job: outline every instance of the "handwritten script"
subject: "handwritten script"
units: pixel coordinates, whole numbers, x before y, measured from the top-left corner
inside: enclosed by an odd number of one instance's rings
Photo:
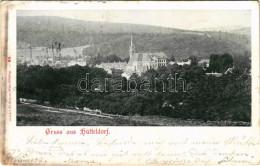
[[[202,165],[217,164],[221,165],[228,164],[251,164],[258,162],[259,140],[253,137],[239,136],[229,137],[224,139],[220,139],[195,140],[190,138],[170,140],[149,138],[142,140],[133,139],[132,137],[123,139],[114,138],[110,138],[104,135],[90,138],[84,137],[72,139],[65,139],[61,137],[52,137],[44,138],[33,135],[27,137],[24,141],[26,148],[11,148],[6,155],[6,161],[13,163],[28,163],[41,164],[53,162],[64,164],[85,164],[92,165],[112,163],[144,164],[153,165],[164,164],[175,165],[198,164]]]

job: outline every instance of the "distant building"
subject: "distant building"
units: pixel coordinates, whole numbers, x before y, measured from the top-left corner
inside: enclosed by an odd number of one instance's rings
[[[158,69],[158,67],[162,66],[166,66],[166,58],[167,58],[166,54],[162,53],[135,53],[135,46],[133,45],[132,36],[131,37],[131,42],[129,50],[130,59],[128,63],[124,62],[104,63],[99,64],[94,67],[101,68],[102,68],[109,73],[112,74],[112,69],[116,69],[113,71],[120,74],[119,70],[123,71],[122,76],[128,78],[126,79],[130,78],[133,73],[135,73],[139,75],[141,75],[141,73],[145,72],[150,69]]]
[[[17,62],[20,64],[27,64],[27,66],[36,65],[44,66],[47,65],[57,68],[71,66],[77,65],[84,66],[86,65],[86,59],[83,60],[82,56],[83,58],[82,52],[84,48],[88,48],[89,46],[87,45],[85,46],[81,46],[77,47],[60,49],[56,49],[56,51],[54,51],[53,47],[52,49],[45,47],[29,47],[29,49],[25,49],[17,50],[18,60]],[[63,57],[67,56],[72,56],[74,60],[73,60],[69,62],[64,58]],[[81,59],[78,58],[82,57],[81,58]]]
[[[56,61],[54,67],[56,68],[60,68],[67,67],[67,63],[63,61]]]
[[[211,72],[213,73],[206,73],[206,75],[210,76],[208,75],[212,75],[218,77],[222,76],[222,73],[218,73],[214,72],[215,73]]]
[[[132,35],[131,37],[131,41],[130,50],[129,48],[130,59],[126,67],[126,73],[123,75],[127,75],[135,73],[139,75],[144,72],[145,72],[150,69],[158,69],[158,67],[165,66],[166,66],[166,58],[167,58],[166,54],[159,52],[161,53],[135,53],[135,47],[133,44],[132,39]]]
[[[174,61],[170,61],[169,64],[172,65],[176,64],[178,63]]]
[[[191,64],[191,60],[189,59],[185,61],[184,60],[179,62],[176,63],[181,66],[186,65],[190,65]]]
[[[112,74],[112,69],[120,70],[125,71],[127,63],[125,62],[119,62],[105,63],[101,62],[101,64],[98,64],[94,67],[101,68],[102,68],[107,72],[111,74]]]
[[[204,68],[209,67],[209,64],[210,60],[208,59],[203,59],[198,62],[198,66],[200,66]]]
[[[82,53],[84,48],[89,48],[89,45],[85,45],[87,46],[83,46],[73,47],[60,49],[62,50],[60,52],[62,56],[67,56],[69,55],[76,58],[77,57],[83,56],[83,55]]]
[[[73,66],[77,65],[82,66],[86,66],[86,61],[85,61],[82,59],[76,59],[78,60],[73,60],[69,62],[68,62],[67,66]]]
[[[129,79],[131,77],[132,73],[130,72],[125,71],[125,72],[121,74],[121,76],[127,78],[125,79]]]

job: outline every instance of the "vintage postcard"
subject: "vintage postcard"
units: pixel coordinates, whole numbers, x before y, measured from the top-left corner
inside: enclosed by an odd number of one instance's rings
[[[258,2],[202,2],[109,2],[105,1],[79,2],[31,2],[1,2],[1,65],[2,81],[1,98],[2,118],[1,161],[3,165],[146,165],[256,165],[260,164],[259,101],[259,11]]]

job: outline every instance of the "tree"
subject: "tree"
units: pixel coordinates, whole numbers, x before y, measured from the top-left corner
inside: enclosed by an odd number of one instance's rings
[[[241,74],[245,72],[248,73],[249,73],[251,68],[251,64],[250,57],[246,55],[238,55],[234,57],[234,67],[239,70],[240,75]]]
[[[227,53],[223,54],[220,58],[221,62],[220,63],[221,72],[224,72],[229,68],[233,67],[233,59],[231,55]]]
[[[212,72],[219,72],[220,70],[220,55],[218,54],[214,54],[210,55],[209,70]]]
[[[92,59],[96,52],[95,47],[94,46],[90,46],[88,47],[83,49],[82,51],[82,55],[86,56],[84,57],[90,57],[88,58]]]
[[[171,61],[174,62],[175,62],[175,57],[174,59],[173,52],[171,56]]]
[[[107,62],[111,62],[109,63],[114,62],[118,62],[123,60],[119,57],[113,54],[108,56],[107,56],[105,60]]]
[[[130,57],[127,57],[121,60],[124,62],[127,62],[128,63],[130,59]]]
[[[195,56],[190,56],[189,58],[191,61],[191,66],[197,66],[198,64],[197,57]]]
[[[222,55],[216,54],[212,54],[210,57],[210,63],[209,65],[210,71],[215,72],[224,72],[229,68],[233,67],[233,59],[231,55],[227,53],[226,53]]]

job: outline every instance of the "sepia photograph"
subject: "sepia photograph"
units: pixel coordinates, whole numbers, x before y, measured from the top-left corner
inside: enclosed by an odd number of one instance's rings
[[[128,10],[111,11],[107,10],[87,11],[57,10],[53,11],[43,10],[18,10],[16,19],[17,47],[17,126],[251,126],[251,12],[247,10],[214,10],[206,11],[192,10],[152,11]]]

